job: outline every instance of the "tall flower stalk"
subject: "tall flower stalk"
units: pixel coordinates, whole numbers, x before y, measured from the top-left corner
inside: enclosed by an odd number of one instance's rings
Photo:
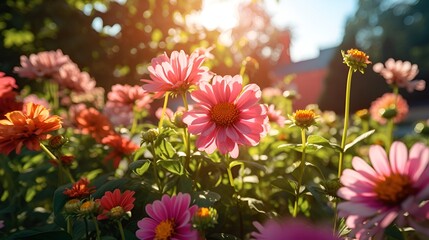
[[[344,150],[346,143],[347,133],[349,121],[350,103],[350,97],[352,76],[353,72],[360,71],[363,75],[364,71],[368,64],[370,64],[369,57],[363,52],[359,50],[352,48],[345,53],[344,51],[341,51],[343,57],[343,61],[349,68],[347,79],[346,88],[345,106],[344,117],[344,122],[342,138],[341,143],[341,149],[344,149],[340,153],[339,157],[338,170],[338,179],[341,175],[343,166]]]
[[[309,127],[316,124],[316,118],[318,117],[313,110],[297,110],[292,116],[288,116],[293,120],[293,125],[299,127],[301,131],[302,151],[301,159],[299,167],[299,171],[298,182],[295,191],[296,196],[295,197],[295,201],[292,216],[296,217],[298,213],[298,205],[300,197],[300,191],[305,170],[306,148],[306,132]]]

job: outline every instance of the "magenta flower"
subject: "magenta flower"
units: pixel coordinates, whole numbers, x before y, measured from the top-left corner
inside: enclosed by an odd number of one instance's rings
[[[146,205],[146,213],[150,216],[144,218],[137,223],[139,230],[136,231],[137,238],[145,240],[160,239],[192,240],[198,240],[198,232],[191,227],[191,220],[198,208],[196,205],[190,206],[191,199],[189,194],[185,194],[179,193],[178,195],[170,197],[166,194],[162,197],[161,201],[157,200],[152,203]]]
[[[274,220],[270,219],[263,225],[257,222],[253,222],[253,225],[257,228],[258,232],[251,232],[251,239],[258,240],[311,240],[315,239],[322,240],[340,240],[333,235],[331,230],[327,228],[327,229],[317,226],[313,225],[302,220],[290,219],[279,221]]]
[[[174,94],[182,94],[189,90],[190,87],[194,85],[199,85],[200,82],[208,81],[213,76],[209,73],[208,68],[201,66],[205,58],[205,55],[198,55],[198,53],[194,53],[190,56],[186,55],[184,51],[176,52],[178,51],[173,51],[170,59],[166,53],[156,58],[152,59],[151,65],[148,68],[152,80],[144,79],[140,80],[145,83],[143,87],[146,91],[155,93],[155,99],[163,96],[166,92],[170,92]]]
[[[32,79],[39,77],[50,77],[59,71],[60,67],[67,63],[71,62],[71,61],[68,55],[64,55],[61,50],[55,51],[48,51],[40,52],[36,54],[31,54],[29,57],[23,56],[20,57],[21,67],[15,67],[14,70],[20,77],[24,77]]]
[[[215,76],[212,84],[204,83],[200,85],[200,89],[191,93],[191,97],[196,103],[193,109],[184,114],[183,122],[187,124],[190,133],[199,135],[196,144],[199,150],[203,150],[210,154],[217,148],[223,154],[229,153],[234,158],[238,157],[239,151],[238,145],[243,145],[254,146],[260,141],[261,137],[266,134],[268,126],[267,109],[264,105],[258,103],[261,96],[260,88],[254,84],[249,84],[243,88],[241,76],[237,75],[233,77],[229,76],[222,77],[220,76]]]
[[[425,89],[425,80],[412,81],[416,76],[419,72],[417,64],[412,64],[408,61],[404,62],[400,60],[395,61],[394,59],[390,58],[385,62],[385,66],[381,63],[376,63],[373,67],[374,72],[378,73],[385,78],[386,82],[390,85],[395,85],[402,88],[406,88],[410,92],[416,90],[421,91]]]
[[[372,118],[376,121],[381,124],[386,124],[387,120],[386,116],[382,116],[388,111],[394,109],[396,114],[393,118],[393,122],[396,123],[402,122],[407,116],[409,111],[409,107],[405,99],[400,95],[396,95],[392,93],[385,93],[384,95],[372,102],[369,110]]]
[[[346,200],[338,205],[339,215],[346,218],[346,225],[352,229],[351,235],[355,235],[358,239],[368,239],[373,236],[377,236],[376,239],[381,239],[385,228],[393,223],[401,227],[413,227],[416,231],[421,232],[429,236],[429,229],[419,225],[423,221],[429,218],[429,180],[429,148],[421,143],[414,144],[409,153],[404,143],[396,141],[391,146],[389,157],[381,146],[376,145],[370,146],[369,156],[372,166],[359,157],[353,157],[352,162],[353,169],[344,170],[340,180],[343,186],[337,192],[338,196]]]

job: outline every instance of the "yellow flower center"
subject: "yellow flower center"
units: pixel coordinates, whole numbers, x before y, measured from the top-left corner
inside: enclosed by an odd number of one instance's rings
[[[196,214],[197,216],[202,217],[208,217],[210,214],[210,212],[208,208],[204,207],[200,208],[199,208]]]
[[[239,111],[235,105],[235,104],[227,102],[223,103],[219,103],[217,104],[211,109],[210,114],[211,120],[217,124],[218,125],[225,127],[229,126],[236,122],[239,116]]]
[[[299,127],[306,128],[314,124],[315,124],[315,120],[316,116],[315,112],[312,110],[297,110],[293,115],[294,123]]]
[[[396,173],[388,176],[376,183],[374,190],[377,195],[377,198],[384,203],[388,205],[398,205],[410,195],[414,193],[415,189],[412,187],[412,183],[408,176],[401,175]]]
[[[120,219],[124,214],[125,213],[122,207],[120,206],[116,206],[111,209],[109,213],[112,218],[116,219]]]
[[[174,219],[169,219],[161,221],[156,227],[155,230],[155,240],[168,240],[173,236],[174,232],[175,222],[174,224]]]

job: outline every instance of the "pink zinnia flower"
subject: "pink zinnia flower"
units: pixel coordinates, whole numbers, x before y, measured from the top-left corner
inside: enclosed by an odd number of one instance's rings
[[[286,119],[285,118],[282,114],[280,110],[276,110],[274,105],[272,103],[269,107],[268,105],[267,117],[268,116],[270,122],[278,124],[281,127],[283,127],[285,123]]]
[[[268,124],[267,109],[264,105],[258,103],[261,96],[260,88],[255,84],[249,84],[243,88],[241,76],[237,75],[233,77],[229,76],[222,77],[220,76],[215,76],[212,84],[205,83],[201,84],[200,89],[191,93],[191,97],[196,103],[193,109],[184,114],[183,122],[188,125],[190,133],[199,135],[196,144],[199,150],[205,150],[208,154],[213,153],[216,148],[223,154],[229,153],[234,158],[238,157],[239,151],[238,145],[245,145],[252,146],[256,145],[267,131]]]
[[[83,72],[79,69],[78,65],[70,61],[60,67],[57,73],[53,74],[54,79],[62,89],[66,88],[76,92],[88,92],[94,89],[96,84],[95,80],[91,78],[87,72]]]
[[[385,93],[384,95],[372,102],[370,109],[370,114],[373,119],[381,124],[385,124],[387,121],[383,114],[386,110],[390,110],[395,109],[397,115],[393,119],[394,123],[398,123],[404,120],[407,116],[409,111],[409,107],[405,99],[400,95],[396,95],[392,93]]]
[[[258,232],[251,232],[251,239],[258,240],[311,240],[315,239],[322,240],[339,240],[338,238],[334,237],[331,230],[320,227],[306,222],[302,220],[290,219],[279,221],[274,220],[270,219],[263,225],[257,222],[253,222],[253,225],[257,228]]]
[[[394,59],[390,58],[385,62],[385,66],[381,63],[376,63],[373,67],[374,72],[378,73],[385,78],[386,82],[390,85],[395,85],[399,87],[406,88],[410,92],[416,90],[421,91],[425,89],[425,80],[411,81],[415,78],[419,71],[417,64],[412,64],[408,61],[404,62],[400,60],[395,61]]]
[[[166,194],[162,197],[161,201],[157,200],[151,204],[147,204],[145,209],[149,217],[144,218],[137,223],[139,230],[136,231],[137,238],[145,240],[160,239],[192,240],[198,240],[198,232],[191,227],[191,220],[198,208],[196,205],[190,206],[191,199],[189,194],[185,194],[179,193],[178,195],[170,197]]]
[[[32,79],[39,77],[49,77],[58,72],[61,66],[71,61],[69,56],[63,54],[61,50],[55,51],[48,51],[40,52],[36,54],[32,54],[28,57],[22,55],[20,59],[21,63],[21,67],[15,67],[14,70],[20,77],[24,77]]]
[[[10,92],[19,87],[16,84],[16,83],[15,79],[9,76],[5,76],[5,74],[4,72],[0,72],[0,98],[5,94]]]
[[[105,192],[104,196],[101,198],[100,202],[102,210],[102,213],[97,216],[97,220],[111,219],[112,220],[120,220],[128,217],[129,212],[134,208],[134,204],[135,198],[132,196],[136,193],[134,191],[126,190],[123,194],[119,189],[115,189],[113,192],[109,191]]]
[[[133,110],[131,106],[125,105],[119,105],[115,103],[107,101],[103,109],[103,113],[110,121],[114,126],[130,126],[132,123],[134,116]]]
[[[151,65],[148,68],[152,80],[144,79],[140,80],[145,83],[143,87],[146,91],[155,93],[155,99],[163,96],[166,92],[170,92],[174,94],[182,94],[189,90],[190,87],[194,85],[199,85],[200,82],[208,81],[211,77],[211,75],[206,67],[201,66],[205,58],[204,56],[194,53],[189,56],[182,50],[181,52],[173,51],[170,59],[166,53],[156,58],[152,59]]]
[[[126,85],[115,84],[117,85],[113,85],[111,91],[107,94],[108,101],[117,105],[123,105],[132,107],[136,106],[138,110],[146,109],[150,109],[150,103],[153,101],[149,93],[144,90],[141,86],[135,85],[133,86],[125,84]]]
[[[30,102],[32,102],[36,104],[41,105],[48,109],[50,108],[49,102],[46,100],[42,98],[40,98],[36,95],[35,94],[31,94],[27,96],[23,99],[24,106],[25,105]]]
[[[373,236],[377,236],[376,239],[382,239],[383,231],[386,227],[393,223],[397,224],[400,227],[414,227],[418,232],[422,232],[429,236],[429,230],[419,225],[420,221],[429,219],[429,205],[427,201],[429,198],[429,170],[428,166],[429,160],[429,148],[421,143],[413,145],[409,154],[406,145],[397,141],[392,144],[389,157],[381,146],[375,145],[371,146],[369,152],[369,156],[372,166],[359,157],[354,157],[352,160],[353,169],[348,169],[344,170],[340,179],[343,186],[337,192],[338,196],[346,200],[338,205],[339,215],[347,218],[346,223],[348,227],[352,229],[351,235],[355,235],[359,239],[368,239]]]

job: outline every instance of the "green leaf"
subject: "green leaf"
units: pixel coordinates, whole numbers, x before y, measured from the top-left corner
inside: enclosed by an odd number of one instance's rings
[[[174,174],[181,175],[184,173],[184,168],[182,164],[179,160],[174,160],[170,159],[168,160],[160,160],[156,163],[158,164],[165,169],[170,172]]]
[[[137,174],[141,176],[148,170],[151,164],[151,161],[147,160],[138,160],[133,162],[129,165],[129,169],[133,171]]]
[[[340,146],[338,144],[330,142],[329,140],[321,136],[315,135],[310,135],[309,137],[308,135],[307,142],[309,144],[313,144],[318,146],[327,147],[339,152],[341,152],[342,151]]]
[[[164,139],[160,138],[158,138],[155,142],[155,154],[160,158],[165,160],[174,158],[176,151],[172,145],[171,143]]]
[[[180,175],[179,180],[178,178],[177,189],[178,192],[187,193],[191,193],[192,191],[193,184],[192,179],[191,179],[185,175]]]
[[[258,169],[264,172],[266,172],[266,167],[263,165],[258,163],[258,162],[246,160],[235,160],[230,163],[230,168],[235,167],[233,166],[241,165],[249,167]]]
[[[126,185],[129,180],[125,178],[120,178],[122,179],[118,179],[106,182],[106,183],[100,186],[97,186],[96,191],[92,196],[97,199],[101,198],[107,191],[112,191],[112,193],[114,189],[120,189],[127,188],[122,186],[126,186]]]
[[[213,205],[213,204],[221,199],[221,195],[215,192],[207,190],[208,191],[199,191],[194,193],[193,195],[193,199],[195,199],[196,204],[200,207],[209,207]]]
[[[53,202],[53,211],[55,219],[54,220],[56,224],[62,227],[66,227],[66,222],[64,217],[62,213],[63,208],[65,204],[69,199],[68,196],[67,196],[63,193],[66,188],[71,188],[73,184],[69,183],[71,184],[64,185],[56,189],[54,193]]]
[[[345,152],[350,148],[359,142],[363,140],[371,135],[375,132],[375,129],[368,131],[362,134],[356,138],[350,143],[345,146],[344,151]]]
[[[236,160],[235,160],[231,162],[230,161],[229,168],[231,169],[236,166],[240,165],[244,165],[244,163],[240,161]]]
[[[270,183],[273,185],[292,194],[295,194],[295,190],[290,183],[291,182],[287,179],[283,178],[278,178],[274,180]]]

